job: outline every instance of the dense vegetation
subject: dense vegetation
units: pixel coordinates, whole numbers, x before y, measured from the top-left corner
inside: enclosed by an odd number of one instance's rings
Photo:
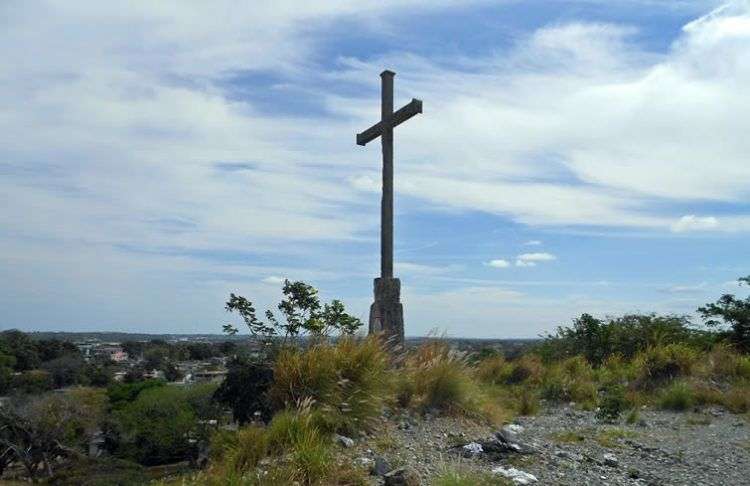
[[[530,415],[561,402],[594,411],[601,422],[636,421],[643,406],[680,411],[708,405],[720,406],[737,415],[750,413],[750,362],[746,330],[750,301],[727,295],[699,310],[710,324],[700,329],[682,316],[632,315],[602,319],[585,314],[559,329],[528,352],[512,359],[491,348],[463,354],[439,338],[407,351],[390,349],[376,337],[360,338],[351,335],[360,323],[347,315],[341,304],[320,305],[313,287],[286,282],[281,310],[284,321],[279,323],[269,311],[261,324],[250,301],[232,294],[226,310],[239,313],[251,334],[260,335],[268,345],[254,355],[239,353],[230,361],[227,379],[219,386],[177,387],[155,379],[108,385],[106,389],[75,388],[64,394],[25,395],[0,412],[0,442],[5,448],[0,467],[22,467],[26,477],[56,477],[64,484],[112,484],[80,482],[82,468],[101,472],[108,463],[113,475],[142,483],[151,470],[142,467],[183,461],[198,466],[208,452],[208,466],[162,482],[166,484],[364,484],[367,471],[352,462],[339,459],[333,434],[354,436],[363,431],[378,435],[375,425],[385,410],[454,415],[499,425],[517,415]],[[27,372],[44,368],[42,364],[62,357],[52,352],[35,361],[28,342],[4,356],[9,367],[24,359]],[[436,484],[491,484],[487,478],[473,476],[470,471],[448,469],[435,478]],[[102,459],[85,458],[86,444],[101,430],[109,457]],[[241,425],[235,430],[227,427],[230,415]],[[229,325],[225,330],[234,334],[240,331]],[[308,335],[303,346],[298,337]]]

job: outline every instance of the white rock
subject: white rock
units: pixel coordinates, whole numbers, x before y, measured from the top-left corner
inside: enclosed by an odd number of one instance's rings
[[[518,484],[524,485],[534,483],[538,481],[536,477],[531,474],[512,467],[507,468],[500,466],[493,469],[492,470],[493,473],[502,475],[507,478]]]
[[[502,427],[503,432],[509,432],[510,434],[514,434],[516,435],[521,433],[524,431],[524,427],[518,424],[508,424]]]
[[[615,467],[619,465],[619,461],[615,455],[611,453],[605,453],[604,455],[603,453],[604,464],[608,466]]]
[[[463,446],[463,450],[473,455],[476,455],[483,452],[483,448],[482,445],[476,442],[472,442]]]
[[[343,446],[347,448],[353,447],[354,445],[354,440],[348,437],[340,435],[338,435],[338,434],[334,436],[334,440]]]

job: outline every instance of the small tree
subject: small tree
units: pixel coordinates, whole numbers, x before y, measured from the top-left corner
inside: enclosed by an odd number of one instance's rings
[[[718,327],[724,324],[729,326],[728,336],[731,341],[740,348],[745,351],[750,351],[750,296],[744,299],[738,298],[731,294],[724,294],[714,303],[709,303],[704,306],[699,308],[698,311],[705,320],[705,324],[710,327]],[[750,276],[738,278],[739,285],[750,285]]]
[[[342,334],[352,334],[363,324],[359,319],[346,313],[343,303],[335,299],[329,304],[321,305],[317,289],[301,281],[293,282],[286,280],[282,289],[284,297],[277,307],[284,317],[283,323],[279,321],[269,309],[265,313],[266,321],[258,319],[253,303],[245,298],[232,293],[225,307],[228,312],[237,312],[244,321],[252,335],[260,337],[266,342],[270,342],[274,336],[283,335],[285,343],[289,338],[294,339],[303,334],[307,334],[316,337],[329,336],[333,331]],[[238,331],[232,324],[227,324],[222,327],[224,332],[230,335],[236,335]]]

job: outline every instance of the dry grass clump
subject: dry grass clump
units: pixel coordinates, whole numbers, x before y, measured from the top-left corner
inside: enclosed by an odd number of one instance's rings
[[[533,354],[526,354],[513,362],[512,370],[506,381],[509,384],[519,384],[523,383],[536,385],[541,383],[544,373],[544,366],[540,357]]]
[[[512,364],[505,360],[504,356],[496,355],[481,360],[476,366],[476,377],[483,383],[493,385],[500,385],[505,383],[509,380],[514,368]]]
[[[676,381],[663,391],[658,402],[659,407],[663,409],[677,411],[685,411],[693,407],[696,401],[696,398],[692,387],[687,383],[683,381]]]
[[[407,356],[400,374],[397,393],[398,402],[403,406],[411,406],[426,411],[436,411],[441,413],[456,414],[477,418],[482,418],[495,422],[507,417],[507,414],[494,403],[481,388],[475,378],[475,371],[470,368],[464,355],[456,352],[445,342],[434,340],[418,347]]]
[[[557,402],[568,402],[572,401],[578,403],[585,409],[591,410],[596,407],[597,399],[597,387],[595,380],[594,370],[585,358],[581,356],[577,356],[549,365],[544,374],[541,387],[541,396],[546,399]]]
[[[309,401],[300,405],[299,409],[290,409],[278,413],[266,427],[254,425],[244,427],[235,432],[222,431],[216,434],[212,441],[213,466],[208,477],[203,478],[205,484],[319,484],[332,484],[333,456],[331,436],[322,420],[322,414],[312,408]],[[259,467],[268,456],[275,458],[267,468]]]
[[[342,338],[336,344],[320,343],[305,350],[288,349],[281,352],[274,365],[274,382],[269,393],[270,400],[278,408],[288,407],[306,400],[327,414],[329,420],[336,429],[349,432],[369,427],[369,421],[380,413],[383,404],[390,392],[391,380],[388,355],[377,338],[371,337],[366,339]]]
[[[701,370],[703,375],[721,381],[731,381],[737,379],[750,379],[750,357],[741,354],[737,352],[730,346],[723,344],[715,346],[706,356],[702,361],[703,365]]]
[[[690,376],[698,359],[699,353],[695,349],[680,343],[663,346],[652,346],[635,356],[634,362],[635,374],[638,388],[652,388],[668,381],[681,377]]]

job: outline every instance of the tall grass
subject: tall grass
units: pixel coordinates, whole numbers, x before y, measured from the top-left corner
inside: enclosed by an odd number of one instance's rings
[[[501,408],[488,397],[475,377],[476,371],[469,366],[466,356],[451,349],[445,341],[435,340],[418,347],[407,356],[401,370],[397,395],[401,404],[425,411],[461,415],[485,419],[495,422],[507,416]]]
[[[280,352],[274,366],[274,382],[268,395],[276,408],[290,407],[303,401],[310,401],[312,405],[326,414],[327,418],[336,429],[347,432],[369,427],[371,420],[379,414],[385,401],[389,396],[392,382],[388,355],[377,338],[371,337],[366,339],[342,338],[336,344],[320,343],[305,350],[289,349]]]

